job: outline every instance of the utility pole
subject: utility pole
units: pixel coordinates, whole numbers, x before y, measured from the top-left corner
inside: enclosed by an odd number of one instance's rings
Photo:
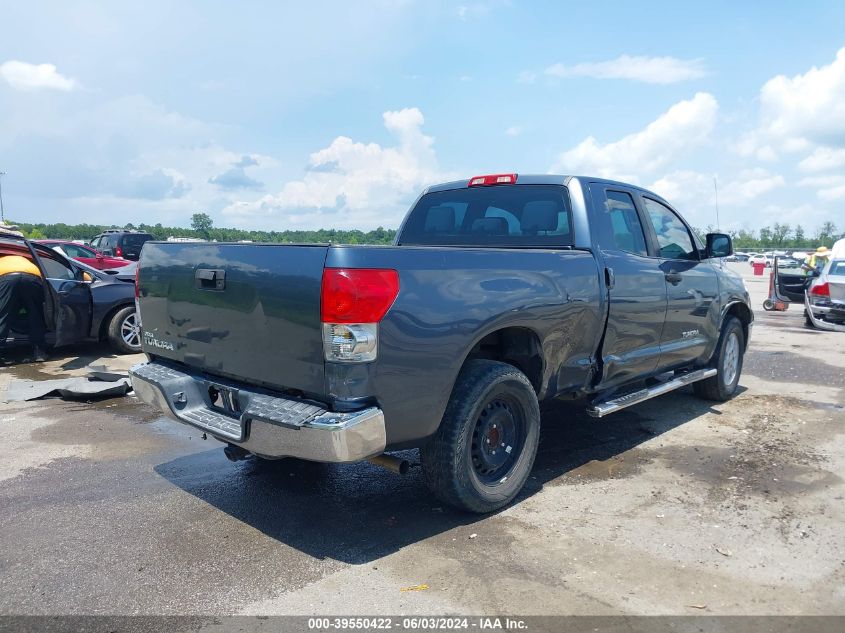
[[[717,224],[717,230],[721,231],[720,224],[719,216],[718,195],[718,191],[717,178],[714,174],[714,183],[715,201],[715,205]]]
[[[5,217],[2,196],[2,176],[6,175],[6,172],[0,170],[0,222],[5,223]]]

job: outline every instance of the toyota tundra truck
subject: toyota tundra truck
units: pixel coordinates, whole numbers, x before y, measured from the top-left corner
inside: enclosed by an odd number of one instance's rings
[[[401,461],[389,451],[417,448],[425,479],[435,497],[457,508],[482,514],[511,503],[528,478],[537,452],[541,418],[538,402],[554,398],[574,399],[598,418],[691,383],[697,396],[724,402],[736,392],[753,318],[743,281],[721,263],[733,251],[730,236],[711,232],[703,244],[680,214],[662,197],[637,186],[595,178],[512,174],[486,175],[429,187],[412,205],[391,246],[147,242],[141,256],[136,290],[147,362],[130,370],[136,395],[168,415],[224,443],[229,458],[294,458],[324,462],[372,461],[401,470]]]

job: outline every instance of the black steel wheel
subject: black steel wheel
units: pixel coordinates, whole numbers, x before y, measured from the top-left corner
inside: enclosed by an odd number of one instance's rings
[[[540,417],[536,394],[528,378],[518,369],[505,363],[485,360],[474,360],[467,363],[459,375],[437,433],[421,450],[421,459],[428,486],[440,500],[458,509],[481,513],[492,512],[510,503],[524,486],[533,465],[539,439]]]

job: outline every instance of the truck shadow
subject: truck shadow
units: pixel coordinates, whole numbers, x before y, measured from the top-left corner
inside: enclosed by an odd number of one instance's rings
[[[351,564],[363,564],[394,552],[410,544],[489,519],[490,515],[473,515],[446,508],[427,491],[420,467],[412,468],[409,474],[402,477],[366,463],[347,465],[327,465],[293,460],[228,462],[219,448],[183,456],[155,467],[155,471],[170,482],[230,516],[299,551],[319,559],[331,559]],[[636,463],[636,446],[713,410],[709,404],[693,397],[685,389],[600,420],[589,418],[581,408],[557,402],[543,408],[543,427],[540,448],[532,475],[516,504],[549,486],[571,485],[594,479],[636,476],[637,469],[626,468],[619,463]],[[416,463],[419,454],[415,451],[397,453]]]

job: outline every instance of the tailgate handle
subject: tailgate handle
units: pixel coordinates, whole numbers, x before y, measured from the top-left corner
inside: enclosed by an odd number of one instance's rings
[[[208,290],[215,290],[220,291],[225,289],[225,269],[206,269],[198,268],[195,273],[195,284],[197,289]]]

